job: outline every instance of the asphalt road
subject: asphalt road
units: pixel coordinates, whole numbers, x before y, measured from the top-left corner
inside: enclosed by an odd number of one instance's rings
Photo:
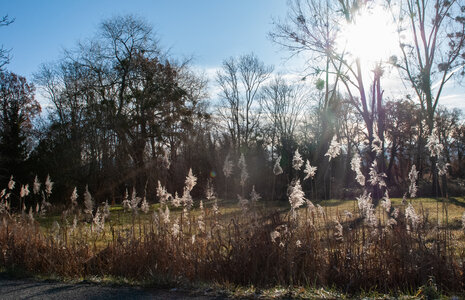
[[[37,281],[30,279],[13,279],[0,276],[0,299],[58,299],[62,300],[69,299],[169,299],[186,299],[193,300],[222,299],[222,297],[217,297],[198,295],[191,295],[187,292],[182,292],[174,290],[166,290],[131,287],[109,286],[90,283],[79,283],[75,284],[50,281]]]

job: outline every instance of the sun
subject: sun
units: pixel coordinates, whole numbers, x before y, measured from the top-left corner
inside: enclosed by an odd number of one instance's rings
[[[368,65],[372,65],[382,61],[386,61],[392,55],[398,51],[398,37],[395,25],[388,11],[378,4],[371,7],[367,7],[360,10],[355,16],[352,22],[346,22],[342,29],[338,44],[340,49],[346,51],[352,56],[359,59]]]

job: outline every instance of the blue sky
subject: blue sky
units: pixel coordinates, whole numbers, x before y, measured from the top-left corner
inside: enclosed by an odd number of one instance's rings
[[[0,15],[7,14],[16,20],[9,27],[0,27],[0,44],[11,51],[12,59],[7,69],[31,79],[42,63],[52,62],[60,58],[64,49],[72,49],[79,40],[94,37],[102,20],[118,15],[131,14],[142,17],[153,26],[164,49],[169,49],[173,57],[193,57],[195,67],[209,74],[211,96],[215,98],[214,78],[215,70],[220,67],[223,60],[229,57],[253,52],[267,64],[273,64],[276,70],[282,73],[294,73],[299,70],[303,72],[302,61],[286,60],[288,53],[280,49],[267,38],[267,34],[272,28],[272,18],[285,18],[287,11],[287,1],[283,0],[137,0],[130,1],[114,0],[81,0],[77,1],[65,0],[34,1],[18,0],[11,1],[0,0]],[[440,103],[452,108],[457,107],[465,110],[465,88],[452,83],[445,90]],[[398,94],[397,88],[402,84],[385,79],[386,97]]]
[[[59,58],[64,48],[69,49],[75,46],[78,40],[92,37],[96,32],[101,21],[116,15],[129,14],[140,16],[153,25],[162,45],[165,49],[169,48],[174,57],[194,56],[194,64],[207,68],[219,67],[223,59],[253,51],[265,62],[271,64],[279,64],[286,53],[282,52],[268,40],[267,35],[271,28],[272,17],[283,17],[286,13],[286,0],[234,0],[221,1],[217,0],[133,1],[92,1],[86,0],[82,1],[29,1],[21,0],[9,1],[1,0],[1,14],[15,18],[15,22],[9,26],[0,28],[1,45],[11,50],[12,60],[8,68],[16,73],[29,77],[36,71],[41,63],[53,61]]]

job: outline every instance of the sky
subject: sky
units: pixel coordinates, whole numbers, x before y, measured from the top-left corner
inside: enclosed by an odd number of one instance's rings
[[[73,48],[79,40],[90,38],[97,32],[100,23],[104,20],[118,15],[131,14],[141,17],[154,27],[162,46],[175,57],[193,57],[195,65],[211,68],[219,67],[223,60],[229,57],[254,52],[266,63],[271,64],[280,63],[281,58],[288,54],[283,53],[267,38],[267,34],[272,28],[272,17],[283,17],[287,11],[286,0],[228,0],[224,1],[202,0],[190,1],[186,0],[126,1],[90,1],[86,0],[74,1],[32,1],[18,0],[12,1],[0,0],[1,8],[0,14],[15,18],[15,22],[9,26],[0,28],[1,45],[11,50],[13,58],[8,68],[13,71],[28,77],[37,70],[41,63],[57,60],[65,49]]]
[[[104,20],[118,15],[131,14],[141,17],[153,26],[163,48],[169,50],[170,55],[177,58],[192,57],[194,67],[209,76],[211,97],[215,97],[216,90],[214,84],[215,71],[220,68],[223,60],[233,56],[254,52],[265,64],[274,65],[277,72],[295,75],[299,70],[303,72],[302,59],[288,60],[289,54],[270,41],[267,36],[273,28],[273,18],[285,18],[287,11],[287,0],[135,0],[131,1],[115,0],[81,0],[77,1],[55,0],[34,1],[18,0],[11,1],[0,0],[0,15],[7,14],[16,21],[7,27],[0,27],[0,44],[11,51],[11,63],[6,67],[11,71],[32,80],[34,74],[42,63],[54,62],[63,56],[63,49],[73,49],[78,41],[92,38],[98,30],[99,24]],[[446,89],[440,102],[450,108],[457,107],[465,111],[465,88],[451,83]],[[400,85],[387,78],[386,86],[390,91],[386,91],[385,95],[394,95],[393,86]]]

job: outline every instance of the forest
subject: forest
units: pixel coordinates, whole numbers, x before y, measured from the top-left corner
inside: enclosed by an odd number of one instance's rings
[[[437,227],[437,246],[425,246],[430,225],[446,218],[445,199],[459,199],[465,195],[465,125],[463,111],[442,105],[443,89],[452,82],[460,87],[465,73],[465,3],[460,0],[408,0],[403,2],[387,1],[382,6],[392,13],[398,36],[397,54],[369,65],[349,49],[339,46],[345,24],[356,24],[364,9],[371,9],[371,2],[352,0],[289,1],[287,17],[272,21],[268,37],[285,56],[306,55],[307,59],[298,77],[275,71],[275,66],[265,64],[254,52],[225,58],[211,79],[188,59],[175,57],[161,47],[154,28],[145,19],[132,15],[122,15],[103,20],[93,36],[64,51],[55,61],[44,63],[31,79],[7,70],[11,52],[3,46],[0,52],[0,188],[0,215],[19,226],[27,213],[38,220],[46,211],[57,215],[71,205],[58,223],[60,229],[45,226],[47,231],[62,230],[59,240],[68,244],[67,218],[82,208],[73,221],[92,226],[89,241],[108,207],[122,207],[131,212],[157,207],[159,214],[150,221],[161,224],[152,242],[160,249],[187,247],[197,239],[205,239],[205,246],[194,253],[205,260],[194,263],[180,253],[173,255],[190,267],[185,272],[169,265],[166,260],[156,262],[168,268],[170,276],[180,273],[191,279],[197,277],[244,284],[333,284],[344,289],[344,280],[353,284],[346,291],[362,290],[368,282],[383,290],[416,288],[428,282],[427,274],[432,274],[443,288],[453,289],[463,282],[463,247],[454,248],[452,241],[460,226],[458,216],[451,226]],[[439,264],[443,256],[450,258],[441,270],[426,269],[424,277],[411,277],[415,269],[403,269],[381,286],[382,278],[375,277],[376,267],[389,265],[389,257],[381,258],[378,251],[392,251],[392,261],[397,261],[396,253],[405,258],[406,249],[394,250],[395,238],[379,228],[402,226],[408,245],[418,250],[418,257]],[[217,204],[201,219],[204,204],[213,199],[239,203],[243,209],[248,206],[246,232],[235,244],[222,245],[221,233],[215,236]],[[251,231],[256,233],[258,253],[265,253],[278,238],[286,245],[286,256],[278,259],[287,269],[274,269],[266,263],[254,265],[249,277],[231,268],[238,263],[237,253],[250,254],[243,238]],[[337,275],[314,266],[341,265],[359,246],[358,241],[369,242],[368,228],[378,228],[383,235],[365,259],[374,263],[361,268],[358,279],[346,279],[354,269],[339,269]],[[323,209],[332,202],[351,204],[358,201],[357,214],[339,211],[333,221]],[[266,209],[286,207],[289,215],[269,217],[260,228],[254,205]],[[398,73],[409,92],[386,91],[387,73]],[[338,255],[325,257],[297,251],[305,240],[319,250],[340,251]],[[132,238],[142,243],[147,224],[132,216]],[[212,227],[211,235],[202,236],[202,225],[196,235],[186,231],[190,219]],[[417,206],[416,198],[438,199],[430,216]],[[168,202],[172,210],[181,205],[185,208],[171,230]],[[95,272],[74,262],[72,269],[55,272],[62,274]],[[110,257],[124,248],[113,235],[114,248],[109,243],[107,249]],[[8,30],[14,18],[4,15],[0,30]],[[203,263],[213,256],[216,274]],[[311,234],[307,222],[324,226]],[[189,215],[190,208],[200,206],[201,213]],[[100,258],[98,239],[92,255]],[[130,276],[148,276],[146,271],[135,271]],[[296,232],[286,236],[283,223]],[[409,202],[424,215],[419,219]],[[402,209],[391,207],[390,196]],[[454,273],[443,280],[438,278],[449,271]],[[180,241],[179,232],[186,233],[186,241]],[[10,266],[5,255],[0,265]],[[300,271],[297,262],[310,268]],[[259,279],[260,270],[266,270],[264,278]]]
[[[452,76],[460,77],[464,70],[456,71],[464,63],[463,34],[463,20],[450,14],[448,6],[441,7],[442,21],[428,29],[436,42],[424,41],[427,48],[403,45],[403,57],[391,57],[389,62],[378,62],[369,78],[364,79],[359,60],[350,61],[334,45],[338,28],[336,23],[327,28],[321,21],[326,17],[333,19],[339,4],[319,10],[324,2],[314,1],[305,8],[297,1],[290,8],[289,19],[276,24],[270,33],[271,39],[291,52],[310,52],[315,58],[309,62],[309,79],[291,79],[273,72],[273,66],[266,65],[253,53],[225,59],[212,82],[191,67],[189,60],[176,60],[160,49],[152,27],[145,21],[133,16],[120,16],[102,22],[96,36],[69,49],[54,63],[44,64],[30,80],[6,70],[8,54],[4,48],[1,82],[1,181],[5,187],[12,175],[19,183],[31,185],[36,175],[43,180],[49,174],[55,183],[54,201],[62,201],[76,187],[81,190],[87,185],[99,201],[121,202],[121,196],[125,190],[135,188],[138,194],[155,192],[158,180],[167,185],[169,190],[181,192],[184,178],[190,168],[197,174],[203,187],[210,179],[222,196],[226,194],[225,182],[229,182],[229,194],[233,196],[241,190],[240,170],[237,163],[243,154],[249,173],[242,186],[247,190],[254,186],[267,198],[286,200],[286,190],[296,173],[292,168],[292,159],[296,150],[316,169],[314,180],[305,182],[304,189],[317,199],[352,198],[360,193],[361,187],[357,182],[349,164],[354,156],[362,158],[361,172],[366,176],[376,160],[376,171],[385,174],[386,185],[393,195],[402,196],[411,167],[415,165],[419,173],[420,195],[444,196],[463,193],[465,134],[462,111],[441,106],[440,98],[442,85]],[[392,99],[383,97],[383,71],[389,64],[399,69],[413,88],[411,93]],[[334,136],[343,149],[341,155],[330,162],[325,155]],[[426,146],[431,139],[443,146],[439,158],[430,157]],[[35,93],[41,93],[51,104],[42,112]],[[314,21],[302,19],[310,8],[321,13]],[[284,174],[275,177],[273,167],[278,158]],[[208,95],[208,85],[216,85],[219,91],[218,95]],[[423,29],[425,20],[412,18],[411,23]],[[222,171],[227,163],[234,165],[229,175]],[[2,24],[6,26],[11,19],[6,16]],[[194,195],[204,194],[202,190],[195,189]],[[435,33],[436,27],[449,29]]]

